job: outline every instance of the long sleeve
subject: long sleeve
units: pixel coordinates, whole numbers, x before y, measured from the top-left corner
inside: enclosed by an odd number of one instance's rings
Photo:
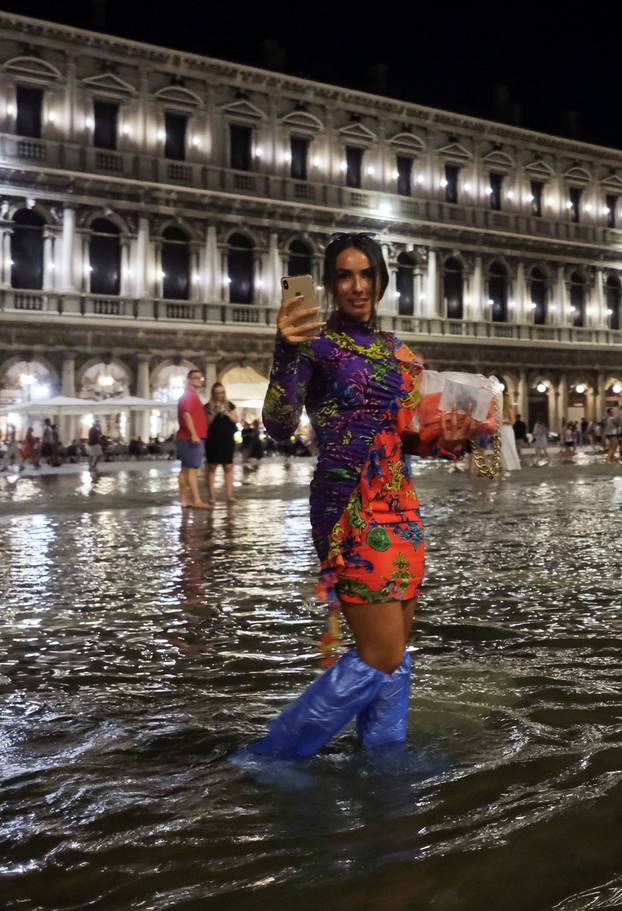
[[[291,345],[277,335],[269,384],[265,397],[262,416],[264,425],[269,435],[277,441],[284,441],[295,433],[307,395],[307,391],[314,367],[314,354],[309,344]]]

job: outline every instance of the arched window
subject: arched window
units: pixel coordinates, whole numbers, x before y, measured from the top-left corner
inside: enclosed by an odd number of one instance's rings
[[[230,297],[230,303],[236,303],[249,304],[253,302],[254,280],[253,247],[252,242],[246,237],[238,232],[229,237],[228,270]]]
[[[90,279],[90,290],[92,294],[115,295],[120,294],[120,261],[121,263],[119,229],[113,222],[103,218],[99,218],[92,221],[89,249]]]
[[[398,257],[398,265],[396,279],[396,285],[399,296],[399,300],[398,311],[400,315],[413,315],[414,311],[414,274],[415,264],[413,258],[410,254],[403,252]]]
[[[12,262],[11,277],[11,284],[13,288],[28,289],[41,289],[43,285],[43,231],[44,221],[41,216],[29,209],[19,209],[13,217],[14,226],[11,236],[11,258]]]
[[[447,317],[451,319],[464,319],[463,295],[464,281],[462,264],[458,259],[451,257],[445,260],[443,278],[443,293],[445,304]]]
[[[300,275],[313,274],[313,270],[312,265],[313,261],[311,249],[308,244],[301,240],[296,239],[291,242],[289,246],[288,275]]]
[[[570,309],[572,320],[573,327],[583,327],[585,323],[585,282],[583,276],[577,272],[573,272],[570,278]]]
[[[546,293],[546,278],[543,272],[539,268],[534,268],[531,273],[530,292],[534,315],[534,323],[538,325],[545,325],[547,316]]]
[[[609,326],[611,329],[620,330],[620,316],[621,302],[620,281],[614,276],[610,276],[607,280],[605,289],[607,314],[609,319]]]
[[[491,302],[491,320],[498,322],[506,322],[508,310],[508,279],[506,267],[501,263],[495,262],[490,266],[489,279],[489,298]]]
[[[184,231],[175,226],[169,226],[163,230],[162,261],[162,295],[164,299],[183,300],[188,300],[190,289],[190,253],[188,237]]]

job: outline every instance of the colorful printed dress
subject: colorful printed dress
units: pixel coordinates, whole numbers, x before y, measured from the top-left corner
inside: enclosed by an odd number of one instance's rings
[[[402,433],[409,429],[420,398],[417,382],[423,364],[392,334],[372,330],[359,321],[336,313],[316,340],[294,346],[277,337],[271,375],[262,416],[267,431],[275,440],[285,440],[295,432],[304,405],[319,445],[318,463],[311,483],[310,510],[313,539],[321,564],[318,593],[329,605],[400,601],[416,597],[423,577],[424,539],[419,505],[402,448]]]

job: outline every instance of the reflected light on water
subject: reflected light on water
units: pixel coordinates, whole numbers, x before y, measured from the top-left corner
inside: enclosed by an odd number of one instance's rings
[[[170,909],[322,907],[409,909],[506,908],[512,911],[605,907],[619,891],[619,789],[622,778],[621,678],[622,608],[617,552],[621,531],[621,479],[595,473],[530,474],[501,483],[476,482],[429,465],[414,465],[427,528],[427,577],[411,644],[414,672],[408,746],[384,755],[364,753],[351,729],[309,762],[242,770],[227,761],[233,751],[263,730],[270,717],[317,675],[316,644],[326,616],[314,599],[316,564],[308,522],[307,489],[311,468],[307,460],[267,461],[246,479],[237,465],[238,503],[227,508],[220,482],[213,512],[182,511],[175,501],[175,466],[91,477],[90,473],[2,486],[0,526],[0,751],[4,801],[0,805],[0,849],[3,909],[78,907]]]

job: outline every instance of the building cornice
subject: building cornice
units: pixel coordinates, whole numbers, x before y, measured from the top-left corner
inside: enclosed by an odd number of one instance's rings
[[[318,98],[335,106],[360,105],[375,112],[391,115],[398,119],[413,118],[422,126],[432,129],[463,129],[476,132],[479,139],[499,140],[535,144],[550,152],[555,151],[571,156],[584,156],[594,159],[614,161],[618,165],[622,164],[622,150],[565,138],[457,113],[432,108],[410,102],[302,78],[187,52],[167,48],[16,14],[0,11],[0,30],[23,42],[25,36],[57,41],[63,45],[72,44],[74,57],[87,49],[126,56],[131,55],[139,66],[142,62],[151,66],[155,64],[190,71],[199,76],[225,78],[243,84]]]
[[[67,196],[71,205],[101,205],[102,197],[136,212],[136,206],[144,206],[163,211],[189,212],[197,206],[204,219],[206,204],[210,206],[210,215],[239,223],[241,213],[246,220],[275,225],[281,218],[288,227],[294,222],[312,223],[317,231],[330,231],[343,226],[365,230],[372,228],[386,238],[386,242],[415,241],[433,246],[465,244],[474,251],[488,245],[511,247],[515,255],[557,256],[593,263],[596,258],[604,265],[603,257],[607,256],[607,261],[617,261],[622,254],[622,250],[585,241],[548,238],[483,227],[413,218],[377,215],[308,202],[283,200],[223,191],[140,180],[130,178],[22,164],[18,166],[0,166],[0,195],[15,197],[18,193],[57,203]],[[272,211],[268,220],[266,213],[267,207]]]

